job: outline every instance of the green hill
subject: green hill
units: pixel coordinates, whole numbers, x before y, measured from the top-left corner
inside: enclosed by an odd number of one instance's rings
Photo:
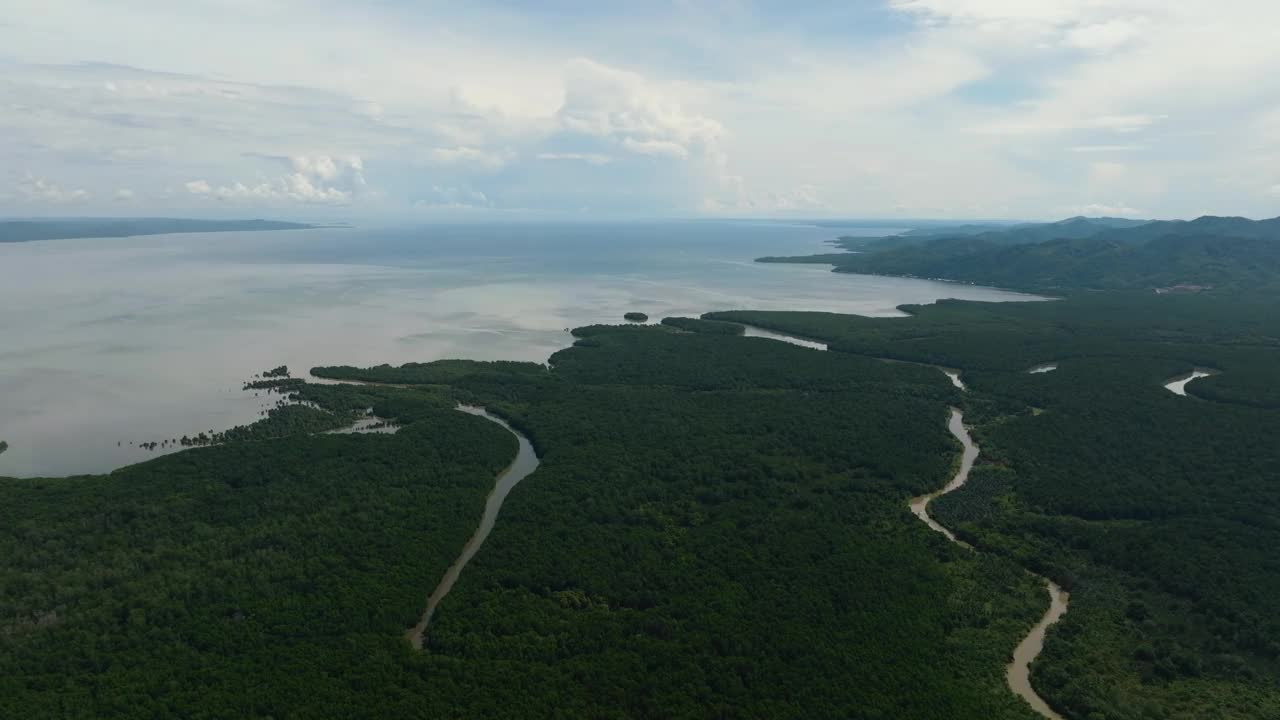
[[[1051,224],[1013,228],[1006,231],[874,242],[855,253],[818,255],[805,258],[760,258],[765,262],[812,262],[833,264],[838,272],[924,277],[1039,291],[1061,292],[1074,290],[1231,287],[1236,288],[1270,287],[1280,283],[1280,218],[1260,221],[1229,217],[1203,217],[1193,221],[1159,221],[1129,225],[1078,218]]]

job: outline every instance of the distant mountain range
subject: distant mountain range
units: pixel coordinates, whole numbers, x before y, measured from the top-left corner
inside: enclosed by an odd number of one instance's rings
[[[317,226],[307,224],[261,220],[206,220],[163,218],[75,218],[71,219],[39,219],[0,221],[0,243],[9,243],[59,239],[124,237],[161,234],[310,229]]]
[[[1000,229],[979,225],[927,230],[886,238],[843,238],[836,244],[851,252],[792,258],[760,258],[764,262],[808,262],[833,264],[837,272],[926,277],[1040,291],[1100,289],[1176,288],[1185,290],[1218,287],[1252,288],[1280,284],[1280,218],[1258,221],[1243,218],[1206,216],[1192,221],[1140,221],[1112,218],[1073,218],[1053,223],[1017,225]]]

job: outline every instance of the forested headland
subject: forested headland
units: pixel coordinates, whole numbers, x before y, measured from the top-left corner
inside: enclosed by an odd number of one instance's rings
[[[1258,221],[1241,218],[1207,216],[1191,221],[1162,221],[1142,222],[1105,218],[1074,218],[1056,223],[1032,224],[1001,228],[984,226],[936,229],[883,238],[843,238],[838,244],[851,252],[797,257],[765,257],[760,261],[831,264],[837,272],[894,275],[958,281],[1040,292],[1069,293],[1090,290],[1150,290],[1190,292],[1212,289],[1280,291],[1280,218]]]

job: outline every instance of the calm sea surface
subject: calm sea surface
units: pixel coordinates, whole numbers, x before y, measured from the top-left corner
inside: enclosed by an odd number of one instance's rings
[[[824,266],[753,264],[754,256],[828,252],[825,242],[840,234],[882,234],[886,232],[765,223],[676,222],[616,224],[508,224],[187,235],[0,244],[0,438],[11,446],[0,458],[0,475],[31,476],[103,472],[156,455],[129,445],[229,427],[255,419],[266,400],[240,390],[241,381],[265,369],[287,363],[297,377],[314,365],[399,363],[447,358],[543,360],[572,341],[565,328],[599,322],[620,322],[623,312],[639,310],[655,318],[730,309],[822,310],[888,317],[902,303],[928,303],[940,298],[1007,300],[1028,298],[997,290],[915,280],[834,274]]]

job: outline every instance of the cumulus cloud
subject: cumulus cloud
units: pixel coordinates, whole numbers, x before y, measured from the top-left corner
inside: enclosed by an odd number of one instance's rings
[[[724,131],[721,123],[703,115],[686,111],[678,102],[638,74],[610,67],[581,57],[569,63],[566,69],[564,101],[555,118],[564,131],[612,140],[632,152],[688,157],[691,149],[713,148]]]
[[[238,181],[228,184],[215,186],[203,179],[186,182],[184,186],[190,195],[229,202],[264,203],[290,203],[333,205],[347,205],[366,187],[363,161],[359,156],[339,157],[316,155],[283,158],[294,171],[278,177],[250,183]]]
[[[382,212],[409,209],[416,203],[485,207],[465,189],[482,182],[485,199],[503,198],[532,211],[609,213],[786,212],[1039,217],[1080,199],[1125,197],[1129,204],[1169,217],[1211,206],[1237,215],[1275,212],[1275,169],[1280,163],[1280,54],[1274,51],[1280,4],[1265,0],[880,0],[895,21],[867,24],[863,13],[832,13],[825,4],[659,3],[639,15],[602,5],[586,33],[565,34],[562,19],[535,6],[506,7],[501,23],[471,5],[409,18],[388,4],[325,16],[281,36],[277,28],[307,9],[301,0],[258,2],[250,14],[214,12],[210,3],[187,3],[159,17],[139,3],[61,0],[52,16],[38,0],[19,0],[14,23],[0,24],[0,154],[10,169],[39,168],[43,180],[17,192],[18,174],[0,178],[5,209],[19,215],[27,203],[81,201],[76,212],[120,209],[116,189],[127,186],[156,213],[186,210],[192,199],[294,207],[299,215],[337,205]],[[108,39],[147,22],[166,44],[120,44]],[[377,190],[364,186],[364,163],[377,168]],[[1120,175],[1088,161],[1124,159]],[[360,167],[339,161],[356,154]]]
[[[44,178],[29,174],[16,184],[16,189],[18,197],[28,202],[43,203],[74,203],[86,200],[90,197],[90,193],[83,189],[64,189],[55,183]]]

